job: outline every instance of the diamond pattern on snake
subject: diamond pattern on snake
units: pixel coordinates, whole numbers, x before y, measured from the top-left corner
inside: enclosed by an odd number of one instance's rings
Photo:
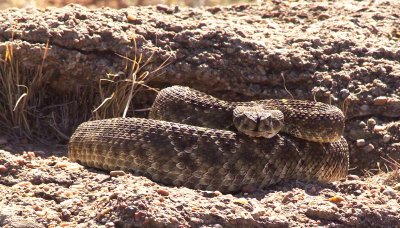
[[[244,187],[252,186],[258,188],[263,188],[287,180],[315,181],[325,183],[338,180],[345,177],[348,171],[348,148],[346,140],[342,136],[344,125],[344,115],[337,107],[317,102],[307,101],[278,99],[243,102],[232,102],[224,101],[188,87],[174,86],[161,90],[154,102],[148,118],[116,118],[84,122],[76,130],[70,139],[68,153],[69,158],[86,166],[106,170],[124,170],[148,177],[152,180],[164,184],[206,190],[218,190],[224,193],[240,191]]]

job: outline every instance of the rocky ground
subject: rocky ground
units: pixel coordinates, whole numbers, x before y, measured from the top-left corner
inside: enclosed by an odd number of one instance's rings
[[[160,6],[116,10],[108,9],[91,10],[75,5],[59,9],[15,9],[0,11],[0,53],[2,57],[11,43],[16,57],[21,61],[21,67],[31,68],[41,64],[49,76],[42,87],[35,89],[45,91],[44,101],[52,100],[80,107],[72,111],[79,116],[84,105],[67,100],[77,89],[85,86],[97,88],[99,79],[109,72],[118,72],[126,66],[119,55],[135,52],[130,39],[134,33],[138,49],[150,63],[143,69],[154,69],[165,61],[169,63],[150,82],[151,87],[162,87],[174,84],[188,85],[227,100],[245,100],[265,98],[291,98],[316,100],[336,105],[344,110],[347,116],[345,135],[350,147],[350,174],[346,180],[326,186],[297,182],[283,183],[272,188],[230,195],[160,185],[145,178],[121,172],[109,173],[86,168],[67,161],[65,144],[45,146],[8,135],[0,136],[0,227],[121,227],[125,226],[174,227],[307,227],[316,226],[339,227],[400,227],[400,176],[398,162],[400,158],[400,54],[399,38],[400,6],[397,1],[341,1],[320,3],[304,1],[268,1],[259,5],[242,5],[201,9]],[[135,98],[134,105],[139,108],[148,107],[155,95],[145,91]],[[46,113],[56,113],[60,103],[46,103]],[[76,125],[63,123],[66,127],[63,133],[67,137]],[[55,120],[55,128],[62,129]],[[47,58],[43,63],[45,49]]]
[[[324,186],[293,181],[281,184],[269,189],[225,195],[218,192],[203,191],[159,185],[146,178],[125,173],[121,171],[108,173],[86,168],[70,161],[64,156],[39,157],[44,155],[44,151],[29,151],[16,155],[0,149],[0,189],[2,196],[0,202],[0,225],[7,227],[133,227],[141,226],[152,227],[312,227],[320,226],[335,227],[398,227],[400,223],[400,170],[367,177],[359,177],[355,175],[349,175],[347,180]]]

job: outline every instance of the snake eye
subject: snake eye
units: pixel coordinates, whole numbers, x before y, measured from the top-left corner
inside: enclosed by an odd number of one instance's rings
[[[273,129],[277,129],[280,130],[283,126],[283,122],[281,120],[274,118],[272,118],[271,121],[271,125]]]
[[[257,121],[253,119],[249,118],[246,118],[244,121],[245,124],[247,129],[250,130],[256,130],[257,128]]]
[[[257,128],[257,119],[252,118],[252,116],[245,113],[241,113],[240,115],[235,116],[234,121],[233,121],[235,126],[239,131],[249,135],[251,135],[251,132],[255,131]]]
[[[240,121],[241,123],[241,128],[249,131],[251,130],[255,130],[257,125],[257,120],[253,119],[255,118],[250,118],[248,115],[244,114]]]

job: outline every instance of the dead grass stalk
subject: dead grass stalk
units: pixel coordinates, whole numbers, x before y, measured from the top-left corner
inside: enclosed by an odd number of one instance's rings
[[[145,60],[142,54],[138,50],[135,38],[133,38],[134,52],[130,55],[120,56],[125,63],[125,68],[122,72],[108,74],[99,80],[98,86],[88,86],[80,85],[72,91],[63,95],[56,94],[48,85],[49,77],[45,72],[44,67],[49,48],[49,43],[44,46],[42,64],[33,70],[24,70],[13,52],[12,41],[6,47],[5,56],[0,56],[0,125],[10,134],[14,136],[40,139],[43,143],[54,137],[60,140],[68,140],[74,129],[81,123],[88,120],[118,117],[126,117],[135,111],[131,100],[142,90],[156,90],[147,85],[154,76],[167,65],[168,59],[152,71],[145,70],[145,66],[150,65],[153,55]]]

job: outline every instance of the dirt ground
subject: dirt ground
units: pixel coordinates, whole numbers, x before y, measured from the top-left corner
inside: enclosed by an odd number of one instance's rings
[[[349,174],[348,179],[325,186],[294,181],[280,184],[265,190],[253,190],[232,195],[218,192],[203,191],[159,185],[146,178],[122,172],[110,173],[86,168],[78,164],[69,162],[65,156],[39,157],[44,151],[28,151],[18,156],[0,149],[0,188],[2,196],[0,202],[0,224],[4,227],[134,227],[142,226],[149,227],[315,227],[319,226],[334,227],[398,227],[400,223],[400,171],[364,177]],[[61,155],[64,150],[60,147]]]
[[[160,6],[115,10],[109,9],[89,10],[74,4],[60,9],[36,10],[32,9],[0,11],[0,52],[3,57],[8,43],[13,43],[15,56],[21,56],[22,65],[27,68],[41,64],[44,46],[50,42],[44,69],[53,73],[46,83],[46,97],[56,97],[63,93],[73,93],[77,85],[98,86],[99,77],[107,72],[117,72],[125,66],[116,53],[122,55],[133,50],[128,45],[128,34],[135,33],[138,45],[145,58],[152,56],[151,69],[168,59],[168,65],[162,70],[162,74],[151,81],[151,86],[162,87],[174,84],[188,85],[227,100],[246,100],[266,98],[290,98],[290,94],[299,99],[316,100],[336,105],[344,110],[347,116],[345,135],[350,149],[350,173],[347,179],[326,186],[295,181],[280,184],[272,188],[255,190],[234,194],[225,194],[159,185],[145,178],[122,172],[107,172],[90,169],[68,161],[65,141],[52,141],[45,146],[22,138],[16,138],[2,132],[0,137],[0,227],[270,227],[400,227],[400,173],[399,169],[400,149],[400,33],[398,26],[400,19],[400,4],[396,1],[340,1],[319,3],[306,1],[273,1],[255,5],[242,5],[201,9]],[[142,94],[135,101],[139,108],[148,107],[155,95]],[[70,123],[63,134],[68,136],[75,126]]]

